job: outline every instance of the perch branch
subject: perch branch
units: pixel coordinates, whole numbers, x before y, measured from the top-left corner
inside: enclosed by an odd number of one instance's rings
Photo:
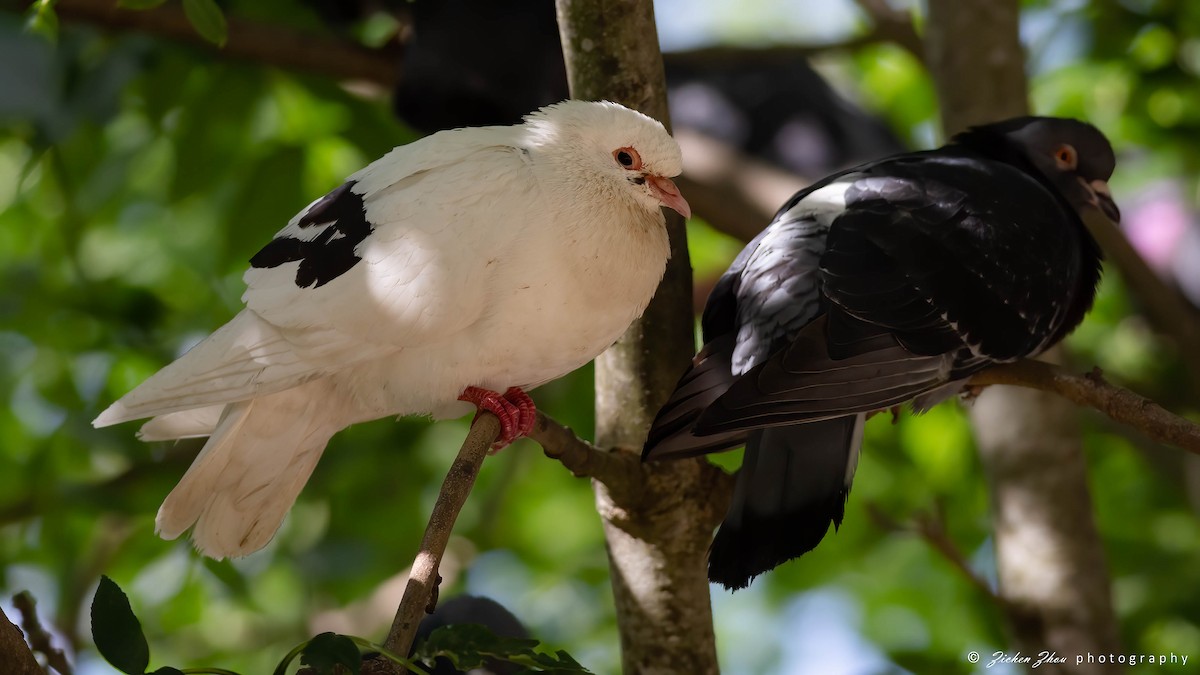
[[[637,491],[644,478],[637,454],[629,452],[606,452],[576,435],[573,430],[538,411],[534,430],[529,434],[529,438],[540,444],[546,456],[559,461],[576,477],[590,477],[608,486]]]
[[[1000,385],[1014,385],[1054,393],[1079,405],[1094,408],[1116,421],[1134,427],[1155,441],[1171,444],[1193,453],[1200,454],[1200,426],[1168,411],[1157,404],[1131,391],[1112,384],[1104,379],[1098,368],[1085,375],[1076,375],[1059,366],[1029,359],[992,367],[973,376],[970,381],[971,386]]]
[[[53,646],[52,638],[40,621],[36,611],[36,602],[28,591],[22,591],[14,596],[13,605],[19,612],[21,616],[21,626],[33,651],[44,655],[48,665],[62,675],[72,675],[73,670],[63,651]]]
[[[488,450],[500,434],[500,423],[494,414],[484,412],[477,416],[453,463],[448,472],[437,498],[418,553],[412,565],[405,591],[384,644],[392,652],[403,655],[408,654],[419,624],[424,615],[431,612],[437,600],[438,568],[445,551],[454,523],[472,488]]]

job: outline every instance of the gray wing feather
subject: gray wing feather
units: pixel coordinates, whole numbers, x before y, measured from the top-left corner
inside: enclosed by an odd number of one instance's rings
[[[955,363],[954,353],[925,356],[912,354],[884,331],[852,344],[854,352],[839,360],[830,357],[825,331],[828,316],[823,316],[804,329],[788,347],[740,378],[710,405],[694,426],[694,433],[701,435],[754,429],[774,424],[790,424],[822,420],[849,414],[872,411],[899,404],[950,381]]]
[[[741,375],[766,359],[783,339],[796,333],[815,318],[821,310],[819,275],[820,258],[824,251],[828,227],[812,219],[780,220],[769,228],[743,270],[735,292],[737,311],[737,339],[731,359],[732,374]]]
[[[699,437],[691,432],[704,410],[725,393],[737,377],[769,357],[772,352],[821,312],[818,273],[827,227],[809,219],[791,219],[785,214],[752,242],[720,280],[705,309],[704,325],[708,341],[657,415],[644,450],[643,459],[682,458],[743,445],[747,437],[743,431]]]

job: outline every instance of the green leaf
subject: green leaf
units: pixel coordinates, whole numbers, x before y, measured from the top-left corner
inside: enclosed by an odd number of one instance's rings
[[[488,661],[503,661],[526,667],[525,671],[530,673],[579,674],[590,675],[590,672],[563,650],[550,654],[533,650],[540,644],[537,640],[498,636],[482,625],[472,624],[459,624],[437,628],[418,648],[414,656],[427,663],[431,663],[438,657],[447,658],[458,670],[467,670],[483,666]]]
[[[117,584],[106,576],[102,576],[91,606],[91,618],[92,636],[98,650],[109,663],[127,675],[143,675],[149,663],[149,648],[139,621],[133,612],[127,597]]]
[[[345,636],[327,632],[318,635],[311,639],[304,647],[301,653],[301,663],[311,667],[320,675],[336,675],[335,666],[339,664],[348,668],[353,675],[360,673],[362,660],[359,649],[351,639]]]
[[[134,10],[145,10],[154,8],[163,4],[167,0],[117,0],[118,7]]]
[[[227,25],[226,20],[221,10],[214,0],[183,0],[184,11],[189,21],[201,36],[219,46],[224,46],[227,39]]]
[[[42,35],[52,42],[57,39],[59,22],[54,9],[54,0],[38,0],[29,7],[26,14],[26,29],[31,32]]]
[[[163,666],[148,675],[185,675],[184,672],[176,668],[168,666]]]

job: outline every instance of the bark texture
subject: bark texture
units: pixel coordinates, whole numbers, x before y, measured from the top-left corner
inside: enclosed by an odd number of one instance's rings
[[[1110,599],[1110,583],[1103,548],[1095,526],[1076,412],[1068,401],[1047,393],[994,385],[983,392],[971,408],[973,427],[991,490],[1000,591],[1005,600],[1006,621],[1018,649],[1026,655],[1050,650],[1069,659],[1063,666],[1042,665],[1035,673],[1108,673],[1122,672],[1120,666],[1096,664],[1074,665],[1074,654],[1119,652],[1118,633]],[[940,100],[943,128],[948,135],[975,124],[1028,113],[1024,59],[1018,36],[1019,3],[1014,0],[930,0],[927,30],[927,59]]]
[[[0,608],[0,663],[3,667],[3,672],[15,675],[45,675],[43,671],[25,639],[21,630],[7,618]]]
[[[705,560],[712,531],[728,501],[716,487],[729,482],[703,459],[639,465],[641,480],[594,482],[598,510],[604,523],[621,643],[624,673],[700,675],[718,672]],[[693,352],[690,269],[682,219],[668,211],[667,224],[672,244],[672,257],[664,279],[644,316],[609,350],[596,360],[596,411],[597,445],[615,452],[639,453],[655,411],[666,399]],[[557,12],[572,98],[614,101],[638,110],[668,124],[665,82],[651,0],[557,0]]]

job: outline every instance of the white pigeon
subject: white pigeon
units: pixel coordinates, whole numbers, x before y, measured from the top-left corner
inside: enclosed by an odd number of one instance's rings
[[[397,148],[349,178],[345,184],[309,205],[251,259],[243,310],[228,323],[105,410],[93,423],[96,428],[152,416],[139,433],[145,441],[209,436],[204,448],[158,511],[156,530],[170,540],[194,525],[193,540],[201,553],[218,559],[250,554],[268,544],[313,470],[331,436],[351,424],[388,416],[428,414],[436,418],[459,417],[476,406],[497,413],[503,428],[498,446],[530,432],[534,419],[533,401],[523,392],[581,367],[611,345],[646,308],[663,274],[670,253],[661,205],[690,216],[690,208],[670,178],[681,173],[680,148],[658,121],[614,103],[566,101],[529,114],[522,125],[448,130]]]

